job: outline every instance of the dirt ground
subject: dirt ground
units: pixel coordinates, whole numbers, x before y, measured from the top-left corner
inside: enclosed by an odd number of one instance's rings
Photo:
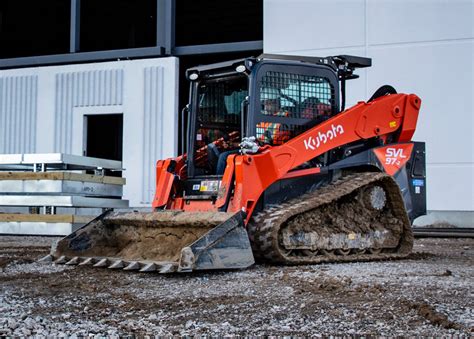
[[[394,336],[403,335],[441,336],[450,335],[474,336],[474,239],[416,239],[414,252],[409,259],[395,261],[314,265],[286,267],[257,265],[248,270],[187,274],[162,275],[151,273],[138,273],[83,267],[44,265],[36,263],[36,259],[48,253],[53,238],[0,236],[0,335],[51,335],[55,336],[76,335],[204,335],[337,335],[346,334]]]

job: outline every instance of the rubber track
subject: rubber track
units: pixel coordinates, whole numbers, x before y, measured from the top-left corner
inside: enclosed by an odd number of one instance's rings
[[[396,182],[390,176],[383,173],[365,172],[346,176],[314,192],[306,194],[296,199],[269,208],[255,215],[249,224],[248,230],[255,257],[261,261],[285,264],[311,264],[331,262],[365,261],[403,258],[409,255],[413,246],[413,235],[411,226],[400,190]],[[376,253],[350,254],[346,256],[333,254],[308,257],[302,256],[288,256],[280,250],[278,239],[280,229],[288,219],[298,214],[307,212],[336,201],[340,198],[370,184],[379,182],[386,189],[393,215],[402,221],[404,225],[399,246],[394,253]]]

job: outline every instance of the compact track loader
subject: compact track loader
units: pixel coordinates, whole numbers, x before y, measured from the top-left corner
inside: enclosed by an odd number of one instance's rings
[[[152,213],[125,213],[107,212],[58,242],[45,261],[74,265],[88,265],[146,272],[187,272],[197,270],[246,268],[256,260],[280,264],[307,264],[330,262],[403,258],[411,252],[413,241],[411,222],[426,211],[425,151],[424,143],[411,141],[415,131],[421,100],[415,94],[399,94],[390,86],[382,86],[369,100],[345,109],[346,80],[357,78],[353,70],[371,66],[371,59],[344,55],[323,58],[264,55],[257,58],[249,58],[192,68],[187,71],[191,89],[190,102],[182,112],[182,156],[158,161],[156,167],[156,189]]]

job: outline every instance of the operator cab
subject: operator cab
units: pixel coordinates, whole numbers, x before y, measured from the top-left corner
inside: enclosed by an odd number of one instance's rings
[[[370,67],[370,59],[345,56],[322,58],[263,55],[258,58],[248,58],[188,69],[186,74],[191,83],[190,102],[187,108],[188,116],[183,115],[182,120],[187,122],[187,141],[183,139],[187,154],[187,178],[211,177],[219,181],[224,172],[227,155],[240,152],[239,144],[243,137],[255,136],[260,145],[268,144],[274,146],[280,145],[340,112],[339,80],[342,93],[341,110],[344,110],[345,80],[357,77],[352,72],[355,68]]]

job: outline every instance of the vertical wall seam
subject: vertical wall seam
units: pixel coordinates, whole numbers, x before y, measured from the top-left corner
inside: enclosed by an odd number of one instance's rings
[[[9,138],[10,128],[9,130],[10,123],[9,118],[9,114],[11,95],[11,83],[9,77],[5,77],[5,88],[6,86],[5,95],[5,104],[4,108],[5,122],[5,126],[7,126],[5,130],[5,152],[9,154],[9,143],[11,142]]]
[[[10,109],[11,109],[10,105],[12,88],[11,85],[11,80],[10,76],[5,78],[6,82],[6,87],[5,108],[5,124],[6,126],[10,126]],[[9,153],[9,147],[8,143],[11,139],[10,138],[10,128],[7,127],[5,131],[5,139],[7,143],[5,149],[6,147],[6,152]]]
[[[69,84],[68,73],[62,73],[64,89],[63,87],[64,102],[64,106],[62,109],[62,125],[61,134],[62,138],[60,146],[60,152],[66,152],[67,139],[68,135],[67,126],[68,126],[69,108],[70,99],[68,90]]]
[[[16,88],[16,81],[15,77],[9,77],[10,82],[11,94],[9,102],[8,116],[9,120],[9,125],[13,127],[14,125],[14,115],[13,111],[16,103],[15,92]],[[8,140],[12,140],[12,144],[9,151],[10,153],[14,153],[14,141],[13,128],[9,128],[8,131],[8,136],[9,136]]]
[[[143,123],[142,130],[143,128],[142,137],[142,141],[143,145],[142,150],[142,154],[143,164],[142,162],[143,174],[141,180],[142,187],[145,187],[146,177],[145,179],[146,174],[146,170],[144,165],[146,162],[146,155],[144,149],[146,146],[146,129],[145,131],[146,126],[147,104],[147,100],[146,102],[147,96],[146,92],[147,88],[147,68],[144,68],[143,73],[143,81],[144,87],[143,94]],[[140,198],[141,202],[143,202],[144,196],[143,190],[142,189]]]
[[[37,100],[37,94],[38,78],[39,77],[35,76],[32,83],[31,90],[31,98],[29,111],[30,111],[32,115],[31,124],[31,129],[30,150],[31,154],[36,152],[36,147],[37,125],[37,113],[38,115],[37,108],[38,107]]]
[[[92,96],[92,86],[90,85],[92,76],[91,75],[92,71],[86,71],[86,77],[85,86],[86,96],[84,104],[84,106],[89,106]]]
[[[123,79],[124,75],[122,70],[121,70],[118,72],[119,76],[119,84],[118,89],[119,91],[117,104],[122,105],[123,99]]]
[[[155,136],[157,131],[155,129],[156,102],[155,83],[156,85],[156,67],[150,67],[150,74],[149,93],[150,109],[148,113],[149,115],[149,120],[148,133],[149,137],[148,144],[148,161],[146,165],[147,167],[147,177],[146,186],[144,187],[145,197],[144,201],[146,204],[149,200],[148,195],[150,191],[151,165],[151,160],[154,156],[155,150]]]
[[[143,170],[141,198],[142,203],[149,203],[153,198],[154,185],[155,177],[154,178],[155,161],[162,157],[162,146],[160,143],[162,139],[163,129],[163,109],[162,105],[163,97],[163,68],[154,66],[156,67],[148,67],[144,68],[144,92],[143,96],[144,104],[143,135],[143,161],[142,166]]]
[[[148,78],[148,86],[147,93],[148,97],[147,126],[147,144],[145,148],[147,152],[146,157],[147,161],[145,165],[146,171],[146,180],[145,185],[143,188],[144,197],[143,202],[146,203],[149,201],[148,195],[150,188],[151,164],[152,155],[154,143],[153,136],[153,113],[154,107],[153,103],[154,95],[153,87],[154,79],[154,67],[150,67],[148,70],[149,75]]]
[[[5,82],[4,78],[0,78],[0,152],[5,153],[6,153],[6,150],[7,144],[5,140],[5,133],[6,133],[5,129],[7,128],[6,124],[5,107],[6,94],[5,93],[6,87],[4,83]]]
[[[68,77],[67,73],[62,73],[64,89],[63,87],[64,105],[64,106],[61,111],[62,111],[62,120],[61,137],[60,152],[65,152],[65,146],[67,142],[66,138],[67,138],[68,134],[67,131],[67,121],[69,113],[69,101],[70,101],[68,88],[69,84]]]
[[[160,124],[158,130],[160,134],[159,137],[159,141],[160,148],[159,157],[163,159],[164,153],[164,119],[164,114],[165,116],[164,107],[164,88],[165,84],[164,77],[164,68],[160,66],[160,84],[159,88],[161,89],[157,95],[159,94],[160,101],[159,106],[160,107],[159,112],[159,119],[158,119]],[[174,139],[170,144],[174,145]]]
[[[155,146],[155,135],[156,133],[154,119],[155,121],[156,101],[155,87],[156,81],[156,67],[150,67],[149,88],[148,95],[149,93],[149,100],[150,102],[148,115],[149,115],[148,122],[149,120],[148,133],[148,152],[147,156],[148,160],[146,165],[147,167],[147,180],[146,185],[144,188],[145,197],[144,202],[147,203],[150,201],[149,195],[151,188],[150,184],[152,175],[152,159],[154,158]]]
[[[31,121],[33,117],[30,114],[30,103],[32,99],[31,96],[31,89],[30,91],[32,81],[31,77],[25,76],[25,80],[24,97],[24,102],[23,115],[24,123],[25,127],[24,127],[27,132],[24,138],[24,144],[23,149],[29,152],[30,148],[31,134],[32,131],[31,126]]]
[[[369,11],[368,7],[369,5],[369,0],[365,0],[365,51],[365,56],[369,58],[369,21],[368,23],[369,17]],[[369,71],[367,68],[365,71],[366,76],[365,79],[365,98],[368,98],[369,95],[368,90],[368,85]]]
[[[109,90],[111,99],[111,103],[115,103],[116,101],[116,95],[115,97],[117,82],[117,73],[115,72],[111,72],[111,85]]]
[[[26,98],[25,92],[26,86],[26,76],[19,77],[20,83],[20,89],[18,94],[20,102],[18,109],[19,122],[18,129],[18,147],[17,152],[20,153],[20,149],[24,149],[26,136],[29,133],[24,133],[26,128],[25,110]],[[20,135],[24,134],[23,139]]]
[[[16,151],[17,140],[16,139],[16,133],[15,129],[17,126],[15,110],[18,104],[18,97],[16,94],[18,93],[17,84],[17,77],[12,77],[12,88],[13,92],[12,96],[13,100],[12,100],[10,112],[9,111],[10,116],[11,126],[10,130],[11,130],[12,147],[10,152],[15,153]]]
[[[15,138],[13,127],[14,129],[14,122],[15,124],[13,110],[15,106],[16,102],[15,91],[16,93],[16,78],[14,77],[9,77],[11,92],[9,103],[9,107],[7,113],[10,128],[7,130],[8,140],[11,140],[12,142],[10,146],[9,153],[13,153],[15,152],[14,148],[15,144],[14,136]]]
[[[12,110],[13,120],[13,130],[14,146],[13,153],[18,153],[19,145],[21,141],[19,135],[20,137],[21,111],[21,93],[22,77],[21,76],[13,78],[15,82],[14,89],[15,93],[14,94],[15,101],[14,106]]]
[[[55,95],[54,102],[55,100],[54,113],[54,123],[53,121],[54,127],[54,134],[53,151],[56,146],[57,142],[57,137],[59,128],[58,127],[57,110],[59,99],[59,92],[58,94],[59,86],[59,76],[57,73],[55,76],[55,84],[54,82],[55,88],[55,92],[54,97]]]
[[[19,139],[20,129],[20,121],[21,123],[20,117],[19,110],[20,112],[21,98],[20,94],[21,92],[21,77],[13,77],[14,85],[13,84],[14,91],[14,104],[11,111],[12,119],[12,127],[14,144],[13,145],[13,153],[18,153],[20,138]]]
[[[64,79],[63,74],[58,74],[59,84],[59,90],[57,94],[58,96],[59,94],[59,104],[56,108],[58,115],[58,142],[55,146],[54,152],[60,152],[60,148],[62,143],[62,141],[63,121],[63,110],[65,99],[64,91],[63,87]]]
[[[72,149],[73,127],[73,113],[75,89],[74,74],[72,73],[68,73],[68,96],[69,100],[68,104],[69,112],[67,122],[67,126],[68,134],[67,132],[66,152],[71,153],[72,153]]]
[[[104,78],[103,73],[104,75],[104,70],[99,70],[98,75],[98,86],[99,84],[98,93],[98,99],[96,104],[99,103],[101,103],[106,104],[104,100],[105,95],[104,94],[105,86]]]
[[[4,149],[5,145],[4,141],[3,141],[5,125],[3,121],[4,116],[3,109],[3,104],[4,100],[3,89],[4,88],[3,83],[3,78],[0,78],[0,151],[1,153],[5,153]]]
[[[143,134],[143,138],[142,136],[143,141],[142,156],[143,161],[142,166],[143,170],[142,181],[141,200],[142,204],[146,200],[145,193],[145,189],[147,186],[147,182],[148,170],[147,166],[148,158],[147,149],[149,141],[148,140],[148,128],[147,124],[149,107],[149,96],[148,92],[149,88],[148,82],[149,76],[149,69],[147,66],[144,70],[144,88],[143,95],[144,105]]]
[[[153,119],[153,130],[152,151],[150,155],[150,161],[149,166],[150,168],[150,172],[148,176],[148,200],[147,202],[151,201],[150,196],[153,190],[153,173],[151,170],[153,168],[152,164],[155,159],[156,161],[157,155],[157,151],[159,146],[157,145],[158,141],[158,137],[161,133],[161,129],[158,128],[158,117],[159,89],[158,85],[160,67],[154,67],[153,70],[153,112],[151,112]]]

